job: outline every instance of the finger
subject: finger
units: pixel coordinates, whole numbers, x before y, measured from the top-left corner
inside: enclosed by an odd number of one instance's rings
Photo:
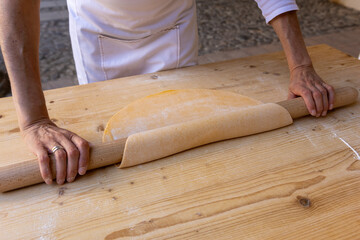
[[[84,175],[86,172],[88,167],[89,161],[89,155],[90,149],[89,144],[87,141],[80,137],[74,134],[71,139],[72,141],[76,146],[80,153],[79,160],[79,165],[78,172],[80,175]]]
[[[61,144],[65,149],[67,156],[67,167],[66,176],[67,182],[72,182],[74,181],[77,174],[78,169],[79,155],[80,155],[79,151],[76,146],[72,142],[67,139],[62,139],[64,140],[60,141]]]
[[[61,185],[62,184],[64,183],[66,175],[66,161],[67,155],[64,149],[58,149],[54,154],[56,161],[56,178],[57,184]],[[59,144],[55,144],[54,146],[56,145],[60,146]]]
[[[309,85],[308,88],[310,89],[313,99],[315,103],[316,113],[316,117],[320,117],[323,111],[323,98],[321,93],[315,86]]]
[[[50,167],[50,159],[48,154],[46,150],[44,149],[41,150],[36,153],[39,162],[40,172],[43,179],[46,183],[47,184],[51,184],[52,182],[52,175]]]
[[[333,87],[325,83],[322,85],[327,89],[328,95],[329,110],[332,110],[334,107],[335,96],[335,92]]]
[[[313,97],[312,93],[308,88],[302,87],[299,91],[299,96],[301,96],[303,98],[309,112],[312,116],[316,116],[316,106]]]
[[[321,114],[322,117],[326,116],[328,109],[329,106],[328,101],[328,97],[327,90],[324,86],[320,84],[317,84],[315,85],[318,90],[319,90],[322,95],[323,110]]]

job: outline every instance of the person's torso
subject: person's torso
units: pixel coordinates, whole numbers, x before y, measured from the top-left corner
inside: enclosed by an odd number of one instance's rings
[[[68,6],[70,14],[70,29],[76,66],[80,83],[86,83],[127,76],[146,73],[192,65],[197,63],[197,33],[195,0],[73,0],[68,0]]]
[[[156,32],[162,29],[167,28],[186,20],[189,15],[189,12],[193,11],[194,4],[194,0],[116,0],[70,0],[76,3],[68,6],[75,6],[78,17],[82,18],[85,26],[99,33],[119,36],[121,35],[125,38],[133,39],[136,38],[140,35]]]

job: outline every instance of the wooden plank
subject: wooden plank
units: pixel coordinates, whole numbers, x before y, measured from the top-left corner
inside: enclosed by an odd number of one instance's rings
[[[360,163],[357,152],[360,148],[360,110],[359,103],[345,108],[336,110],[324,118],[317,119],[309,117],[297,120],[292,126],[261,134],[207,145],[150,163],[127,169],[118,169],[113,166],[90,172],[73,183],[60,186],[42,184],[0,195],[0,239],[116,239],[121,238],[172,239],[295,239],[300,237],[306,239],[355,239],[360,233]],[[224,89],[257,98],[265,102],[276,102],[285,99],[287,94],[288,71],[283,53],[271,54],[127,78],[87,85],[47,91],[46,96],[51,117],[57,119],[58,124],[76,132],[92,142],[100,141],[104,124],[117,109],[140,97],[167,89],[198,88]],[[322,45],[309,48],[318,73],[327,81],[336,86],[350,86],[360,88],[360,65],[359,61],[328,46]],[[19,158],[30,156],[30,152],[20,151],[23,144],[18,131],[14,109],[11,99],[0,99],[0,164],[5,165]]]
[[[352,55],[354,57],[358,58],[360,50],[360,40],[358,36],[360,35],[360,29],[359,27],[357,28],[352,28],[354,29],[339,32],[305,38],[305,43],[308,45],[314,45],[322,43],[323,44],[327,44],[335,48],[340,50],[345,53]]]
[[[331,0],[331,1],[342,5],[347,7],[352,8],[356,10],[359,10],[360,12],[360,2],[357,0]]]

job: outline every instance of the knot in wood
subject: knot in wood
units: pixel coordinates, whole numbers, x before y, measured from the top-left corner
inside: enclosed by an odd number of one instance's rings
[[[306,198],[307,197],[298,196],[297,198],[300,204],[304,207],[309,207],[311,206],[311,202],[310,199]]]

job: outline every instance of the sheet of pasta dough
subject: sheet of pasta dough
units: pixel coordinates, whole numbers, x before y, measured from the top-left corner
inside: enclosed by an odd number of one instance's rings
[[[287,111],[277,104],[263,104],[259,101],[231,92],[217,90],[197,89],[186,89],[184,90],[171,90],[148,96],[135,101],[122,109],[109,120],[103,135],[103,142],[115,140],[121,138],[128,137],[125,147],[124,153],[120,168],[132,166],[161,158],[179,152],[212,142],[248,135],[271,130],[291,124],[292,119]]]

